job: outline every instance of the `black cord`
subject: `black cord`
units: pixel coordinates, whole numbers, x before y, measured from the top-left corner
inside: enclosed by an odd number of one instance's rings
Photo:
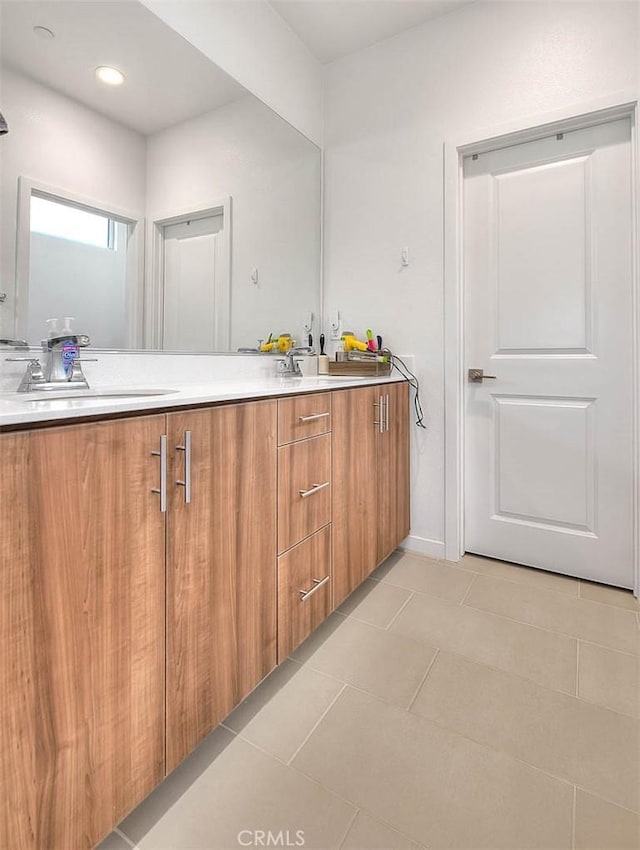
[[[424,423],[424,415],[420,398],[419,382],[416,376],[411,372],[402,359],[395,355],[391,354],[392,365],[402,376],[407,381],[414,392],[414,407],[416,418],[415,425],[426,430],[426,426]]]

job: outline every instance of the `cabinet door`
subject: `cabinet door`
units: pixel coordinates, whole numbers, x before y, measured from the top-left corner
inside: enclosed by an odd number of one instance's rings
[[[410,521],[409,498],[410,473],[409,468],[409,408],[408,383],[402,382],[379,387],[385,399],[384,425],[382,432],[377,434],[378,508],[377,563],[382,562],[409,534]]]
[[[0,437],[3,508],[0,512],[1,590],[1,642],[3,681],[1,705],[2,751],[1,793],[10,816],[2,822],[1,847],[50,849],[91,848],[160,782],[164,773],[164,518],[152,489],[159,487],[159,463],[150,453],[159,447],[165,416],[153,416],[88,425],[69,426]]]
[[[278,400],[278,446],[326,433],[331,432],[331,392],[306,394]]]
[[[173,769],[276,664],[276,401],[266,401],[169,414],[169,502],[167,548],[168,588],[167,611],[167,772]],[[191,433],[191,502],[186,502],[185,474],[186,452],[175,447],[184,446],[186,431]]]
[[[327,524],[331,518],[331,435],[328,434],[283,446],[278,449],[278,554],[283,552]]]
[[[377,541],[376,446],[378,423],[378,386],[336,391],[332,394],[333,441],[332,446],[332,477],[333,497],[332,520],[332,563],[333,607],[338,606],[376,565]]]
[[[331,528],[329,524],[278,558],[278,662],[283,662],[324,620],[330,612],[331,596],[330,542]]]

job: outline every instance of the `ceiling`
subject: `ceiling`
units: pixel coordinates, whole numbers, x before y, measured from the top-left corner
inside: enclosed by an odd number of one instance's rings
[[[463,6],[467,5],[474,0],[269,0],[272,6],[306,45],[314,56],[322,63],[329,63],[350,53],[359,50]]]
[[[143,134],[149,134],[219,107],[246,94],[246,90],[136,0],[32,0],[28,2],[8,2],[0,2],[2,28],[0,46],[3,63],[38,81]],[[115,66],[127,76],[121,87],[106,86],[95,79],[95,68],[101,65]],[[44,26],[56,33],[54,39],[44,39],[34,33],[33,26]]]

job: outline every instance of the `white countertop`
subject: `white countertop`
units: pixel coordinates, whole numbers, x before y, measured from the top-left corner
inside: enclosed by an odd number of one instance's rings
[[[163,382],[127,383],[126,389],[133,392],[136,386],[147,392],[154,388],[177,391],[162,395],[115,397],[82,397],[86,391],[78,390],[72,398],[56,400],[43,397],[44,393],[26,393],[8,392],[0,393],[0,427],[72,420],[76,418],[108,416],[112,414],[149,412],[171,408],[298,394],[396,382],[404,379],[397,373],[387,377],[369,377],[319,376],[296,378],[283,377],[263,378],[219,378],[206,383],[180,384],[170,381]],[[105,392],[122,390],[119,385],[93,387],[89,392]]]

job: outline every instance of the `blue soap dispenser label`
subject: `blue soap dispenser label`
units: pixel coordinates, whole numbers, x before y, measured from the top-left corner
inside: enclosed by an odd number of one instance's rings
[[[62,361],[65,374],[68,380],[69,378],[70,380],[73,369],[74,362],[78,355],[78,347],[70,339],[62,345]]]

